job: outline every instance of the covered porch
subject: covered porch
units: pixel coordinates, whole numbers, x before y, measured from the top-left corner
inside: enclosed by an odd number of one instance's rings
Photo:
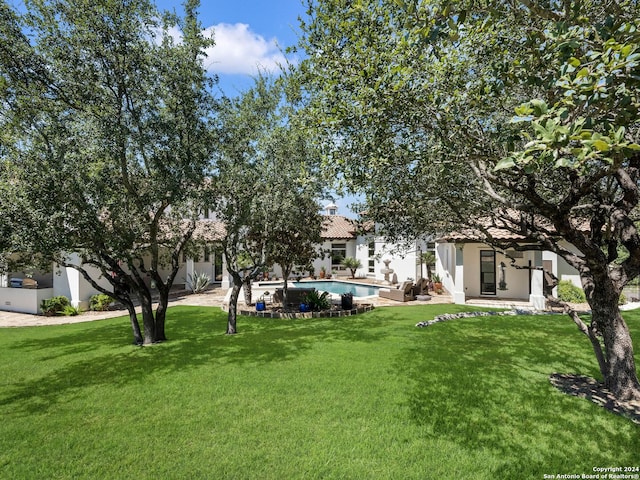
[[[544,310],[546,306],[544,291],[543,264],[543,251],[527,251],[521,252],[513,250],[505,252],[498,251],[486,244],[475,242],[450,242],[446,241],[437,243],[437,260],[436,271],[442,278],[443,286],[451,293],[454,303],[505,308],[531,308],[535,310]]]

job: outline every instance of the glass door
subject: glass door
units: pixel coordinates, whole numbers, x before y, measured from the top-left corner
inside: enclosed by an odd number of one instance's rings
[[[496,275],[495,252],[492,250],[480,250],[480,257],[481,263],[480,267],[481,295],[496,295]]]

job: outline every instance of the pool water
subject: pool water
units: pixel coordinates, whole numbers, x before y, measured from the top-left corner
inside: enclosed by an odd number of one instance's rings
[[[351,293],[355,297],[362,297],[378,295],[379,286],[370,286],[345,282],[335,281],[330,280],[328,281],[314,281],[294,282],[294,286],[301,288],[316,288],[319,292],[327,291],[333,294],[342,295],[340,294]]]

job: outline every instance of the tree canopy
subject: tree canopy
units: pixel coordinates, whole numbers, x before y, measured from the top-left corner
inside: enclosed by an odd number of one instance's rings
[[[3,200],[20,209],[10,224],[12,252],[37,253],[48,261],[78,269],[96,289],[115,296],[129,307],[136,341],[148,343],[165,340],[164,321],[168,293],[177,273],[179,255],[191,237],[202,198],[201,192],[216,139],[212,121],[216,105],[210,92],[211,81],[202,65],[204,50],[213,40],[204,37],[197,16],[198,1],[186,0],[184,17],[159,12],[148,0],[87,2],[81,0],[59,1],[26,1],[26,12],[20,14],[3,1],[0,5],[0,113],[2,180],[10,187]],[[143,340],[132,305],[136,296],[142,306],[144,326]],[[154,316],[152,309],[150,283],[156,285],[161,298]],[[81,262],[71,262],[67,254],[77,252]],[[180,39],[174,39],[174,31],[180,32]]]
[[[479,232],[480,238],[498,248],[548,250],[557,253],[578,270],[593,313],[590,326],[569,310],[576,324],[590,338],[606,385],[621,399],[640,397],[630,336],[616,305],[623,286],[638,275],[640,263],[640,236],[636,227],[640,160],[638,132],[640,38],[637,1],[476,1],[416,0],[374,1],[310,0],[301,43],[308,55],[300,69],[307,95],[307,113],[331,168],[338,168],[351,190],[364,190],[366,209],[392,239],[469,227]],[[490,236],[489,225],[522,235],[528,241],[507,245]],[[568,249],[563,241],[569,241],[580,253]]]
[[[239,291],[243,284],[247,290],[252,280],[276,262],[281,266],[286,280],[294,264],[306,264],[318,255],[314,247],[321,241],[322,218],[319,214],[318,198],[323,194],[323,185],[317,173],[318,156],[303,127],[297,120],[295,102],[287,96],[285,77],[278,80],[259,75],[253,87],[237,98],[226,100],[221,114],[225,127],[217,164],[217,179],[215,197],[217,217],[225,224],[226,235],[223,246],[228,270],[234,281],[229,308],[228,334],[236,333],[236,310]]]

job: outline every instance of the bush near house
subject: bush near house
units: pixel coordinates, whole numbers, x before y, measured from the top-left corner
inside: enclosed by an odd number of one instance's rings
[[[355,258],[351,257],[345,257],[341,262],[342,265],[351,272],[351,278],[355,278],[356,270],[362,267],[361,261]]]
[[[562,301],[572,303],[585,303],[586,299],[585,294],[582,288],[578,287],[568,280],[561,280],[558,285],[558,298]]]
[[[582,288],[578,287],[568,280],[561,280],[558,285],[558,298],[562,301],[570,303],[586,303],[586,297],[584,292]],[[620,295],[619,304],[622,305],[627,304],[626,296],[623,294]]]
[[[94,294],[90,299],[89,305],[89,309],[93,311],[106,311],[110,309],[110,306],[113,302],[113,298],[108,295],[104,294]]]
[[[316,289],[306,294],[303,299],[303,302],[309,305],[309,310],[318,312],[316,311],[328,310],[331,306],[328,292],[323,292],[321,295]]]
[[[65,308],[71,306],[68,298],[64,296],[57,296],[42,301],[40,307],[43,314],[49,316],[53,316],[58,314],[62,314],[65,310]]]

